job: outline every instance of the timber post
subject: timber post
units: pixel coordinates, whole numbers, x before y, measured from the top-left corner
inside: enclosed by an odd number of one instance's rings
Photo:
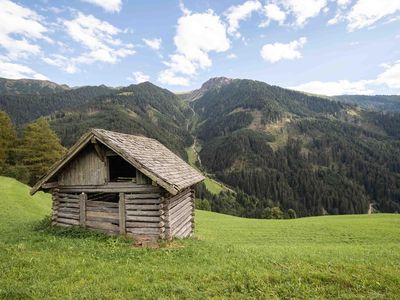
[[[126,211],[125,197],[125,193],[119,193],[119,232],[124,235],[126,234]]]
[[[86,206],[87,194],[86,194],[82,192],[79,196],[79,209],[80,215],[79,222],[80,226],[85,227],[86,225]]]

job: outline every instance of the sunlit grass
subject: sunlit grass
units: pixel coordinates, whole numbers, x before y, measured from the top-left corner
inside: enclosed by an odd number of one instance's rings
[[[196,211],[196,238],[165,244],[159,249],[143,249],[133,247],[128,239],[108,237],[78,229],[50,228],[43,219],[50,211],[50,196],[43,194],[33,197],[28,196],[28,188],[14,180],[0,176],[0,299],[180,299],[231,298],[239,299],[292,298],[300,299],[323,298],[335,298],[400,299],[400,216],[391,214],[316,217],[292,220],[263,220],[245,219],[203,211]]]

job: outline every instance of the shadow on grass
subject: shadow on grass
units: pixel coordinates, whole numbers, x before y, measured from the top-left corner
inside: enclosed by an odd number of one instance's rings
[[[136,246],[134,241],[125,236],[117,235],[112,236],[107,234],[100,231],[92,230],[77,226],[61,227],[63,226],[52,225],[52,218],[50,214],[44,218],[33,225],[33,230],[37,232],[61,238],[88,240],[94,240],[99,242],[114,243],[119,243],[143,249],[148,247]],[[158,247],[153,249],[158,249],[177,250],[185,248],[185,240],[198,241],[198,238],[194,237],[189,238],[185,239],[159,240]],[[151,247],[147,249],[152,249]]]
[[[122,236],[111,236],[99,231],[91,230],[87,229],[77,226],[64,227],[55,225],[52,225],[52,221],[51,216],[46,216],[46,217],[32,226],[34,231],[62,238],[84,239],[88,239],[100,241],[117,241],[123,243],[132,244],[132,240]]]

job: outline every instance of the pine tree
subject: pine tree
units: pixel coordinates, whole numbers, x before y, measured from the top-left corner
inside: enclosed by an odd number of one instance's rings
[[[3,174],[6,168],[8,161],[10,157],[10,153],[15,146],[16,142],[16,133],[10,118],[4,111],[0,111],[0,174]]]
[[[35,122],[31,123],[26,126],[21,144],[19,153],[21,158],[20,163],[27,167],[30,174],[29,184],[34,184],[39,178],[45,174],[50,166],[62,157],[66,150],[60,143],[59,139],[52,129],[50,127],[48,122],[44,118],[40,118]]]

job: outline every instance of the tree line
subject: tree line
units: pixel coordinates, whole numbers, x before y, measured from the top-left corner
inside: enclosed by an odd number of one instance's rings
[[[4,112],[0,110],[0,175],[12,177],[22,182],[32,185],[42,176],[46,173],[49,167],[54,163],[59,160],[67,150],[62,146],[58,137],[50,127],[48,121],[44,118],[40,118],[34,122],[27,124],[23,130],[21,136],[18,136],[15,128],[9,116]]]

